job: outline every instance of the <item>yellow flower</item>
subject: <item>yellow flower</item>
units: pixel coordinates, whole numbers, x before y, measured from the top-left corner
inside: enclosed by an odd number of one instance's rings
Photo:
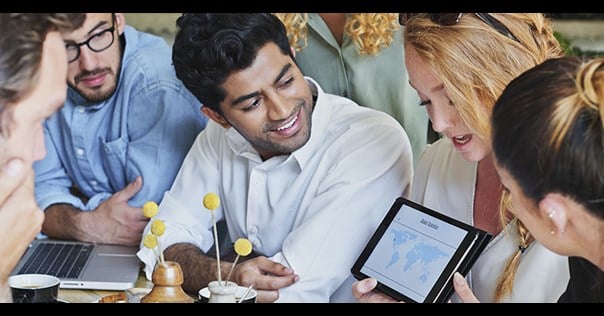
[[[220,205],[220,200],[219,196],[215,193],[209,193],[205,195],[203,199],[203,206],[209,210],[213,210],[217,209]]]
[[[248,239],[244,238],[238,238],[234,244],[234,249],[237,254],[242,256],[246,256],[250,254],[252,251],[252,245],[250,241]]]
[[[154,220],[151,225],[151,229],[150,229],[153,235],[158,236],[158,237],[164,234],[165,230],[165,224],[160,220]]]
[[[151,218],[154,216],[158,213],[158,206],[155,202],[151,201],[147,201],[143,206],[144,217]]]
[[[144,237],[143,244],[146,248],[152,249],[158,245],[158,241],[156,236],[152,234],[148,234]]]

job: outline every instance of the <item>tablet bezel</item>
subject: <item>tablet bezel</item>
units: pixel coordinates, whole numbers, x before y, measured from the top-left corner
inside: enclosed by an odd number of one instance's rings
[[[369,277],[373,277],[377,279],[378,283],[376,289],[386,294],[399,301],[412,302],[417,302],[399,291],[384,284],[379,278],[379,276],[371,276],[367,275],[361,271],[367,261],[378,243],[384,236],[397,214],[402,210],[404,205],[408,206],[435,218],[450,224],[465,231],[465,235],[457,249],[451,257],[432,288],[426,296],[423,302],[443,302],[449,298],[440,296],[447,282],[450,282],[453,274],[458,268],[468,251],[472,246],[478,237],[478,232],[475,227],[449,217],[445,215],[404,198],[398,197],[395,201],[351,269],[353,276],[360,280]]]

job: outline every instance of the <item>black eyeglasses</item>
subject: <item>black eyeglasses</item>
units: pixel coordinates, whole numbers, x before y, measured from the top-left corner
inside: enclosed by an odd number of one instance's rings
[[[520,43],[520,42],[511,32],[506,26],[490,14],[486,13],[473,13],[481,20],[497,31],[501,34],[507,37]],[[434,23],[438,24],[442,26],[451,26],[457,24],[460,20],[466,13],[426,13]],[[421,13],[399,13],[399,21],[400,25],[404,26],[410,18]]]
[[[80,54],[80,50],[81,46],[85,45],[94,52],[100,52],[105,50],[111,46],[114,42],[115,20],[115,15],[112,15],[112,27],[97,33],[93,35],[85,41],[78,43],[70,42],[66,42],[65,46],[67,51],[68,63],[73,62],[79,58]]]

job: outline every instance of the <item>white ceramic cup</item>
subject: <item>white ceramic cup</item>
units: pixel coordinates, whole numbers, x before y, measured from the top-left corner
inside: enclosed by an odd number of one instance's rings
[[[235,298],[235,302],[239,302],[242,298],[241,296],[248,292],[244,299],[241,303],[255,303],[256,301],[257,292],[253,288],[248,291],[248,287],[238,286],[234,294]],[[208,287],[203,287],[198,293],[199,303],[209,303],[210,293]]]

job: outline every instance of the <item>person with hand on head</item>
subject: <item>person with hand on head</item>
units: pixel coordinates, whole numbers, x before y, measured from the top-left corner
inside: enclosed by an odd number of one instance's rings
[[[409,195],[413,158],[409,140],[403,128],[387,113],[358,105],[350,99],[326,93],[316,81],[304,75],[297,66],[283,24],[272,14],[255,13],[233,14],[208,13],[202,14],[186,13],[177,19],[178,30],[173,47],[173,60],[177,75],[204,105],[202,110],[211,120],[193,145],[171,189],[165,194],[156,217],[166,223],[161,245],[166,259],[178,262],[184,271],[184,291],[195,293],[210,282],[219,279],[216,260],[207,254],[214,243],[211,218],[225,219],[230,239],[247,238],[255,251],[233,269],[232,280],[242,286],[252,286],[258,293],[257,302],[335,302],[354,301],[349,289],[354,280],[350,268],[396,197]],[[150,278],[157,259],[151,249],[142,247],[137,256],[145,263],[146,276]],[[216,193],[222,200],[219,207],[210,214],[202,205],[202,198],[209,193]],[[229,271],[233,263],[221,261],[221,271]]]
[[[587,60],[569,56],[548,60],[524,73],[509,84],[495,104],[492,117],[492,145],[498,174],[511,199],[509,210],[524,223],[536,240],[553,251],[569,257],[570,278],[566,290],[557,302],[584,303],[604,303],[604,183],[604,80],[604,57]],[[463,278],[457,275],[454,285],[460,297],[469,302],[478,301]]]
[[[14,268],[30,243],[41,230],[44,214],[37,205],[34,195],[34,175],[32,167],[33,162],[44,157],[45,151],[42,122],[62,106],[65,99],[67,68],[67,58],[64,43],[60,32],[73,30],[83,23],[85,15],[76,13],[0,13],[0,167],[0,227],[3,236],[0,248],[0,302],[13,302],[8,280]]]
[[[564,290],[569,277],[567,260],[535,241],[522,222],[509,212],[502,185],[495,168],[491,146],[491,113],[496,100],[509,82],[522,73],[547,59],[562,56],[563,52],[555,37],[551,23],[543,14],[525,13],[400,13],[400,21],[404,26],[405,62],[411,84],[416,90],[429,115],[433,128],[444,136],[424,150],[414,173],[411,200],[493,234],[493,238],[479,257],[466,277],[476,296],[483,302],[555,302]],[[372,292],[377,280],[368,278],[355,284],[352,289],[356,298],[362,302],[388,300],[383,294]],[[505,222],[500,220],[500,208],[504,213]],[[459,302],[460,298],[453,294],[452,301]]]
[[[350,98],[358,104],[371,107],[388,113],[402,125],[410,139],[415,163],[427,144],[428,126],[428,118],[425,110],[419,106],[419,100],[414,90],[410,87],[404,63],[403,28],[398,22],[398,13],[275,13],[285,24],[291,45],[296,49],[296,61],[302,72],[316,80],[326,92]]]
[[[45,123],[45,135],[48,146],[48,154],[45,159],[35,164],[36,177],[35,181],[36,199],[46,215],[42,231],[47,237],[102,243],[138,245],[148,219],[143,215],[142,206],[147,201],[159,202],[172,183],[185,156],[198,133],[204,128],[208,120],[200,111],[201,105],[176,76],[170,59],[171,51],[164,39],[137,30],[127,24],[123,13],[87,13],[84,25],[75,31],[64,34],[68,57],[67,99],[63,108]]]

